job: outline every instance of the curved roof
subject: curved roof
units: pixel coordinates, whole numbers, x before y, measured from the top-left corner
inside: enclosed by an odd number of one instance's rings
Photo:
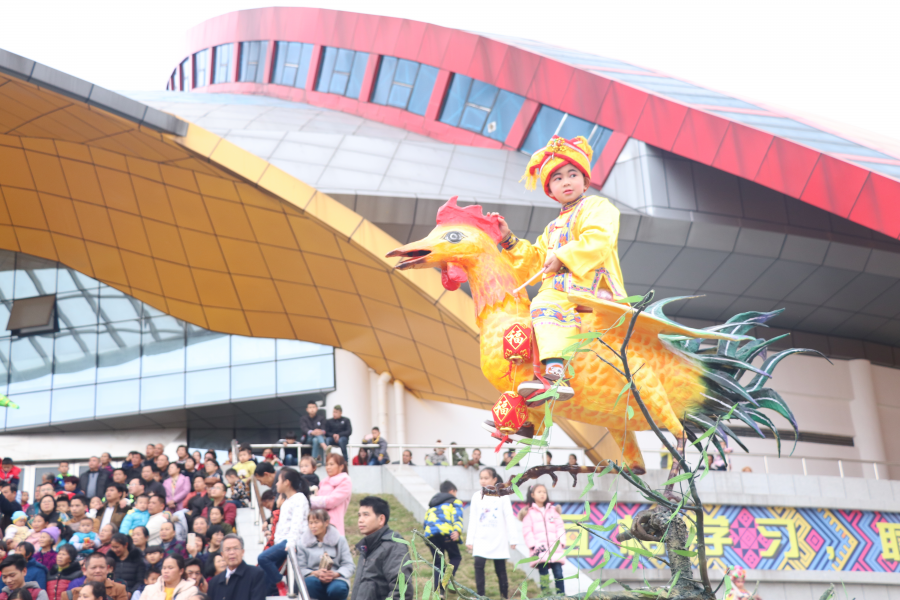
[[[312,8],[266,8],[229,13],[206,21],[189,31],[188,49],[191,53],[218,45],[252,40],[295,41],[314,45],[313,60],[317,66],[323,46],[371,53],[361,100],[269,83],[234,82],[196,88],[200,91],[221,91],[270,95],[354,113],[447,142],[519,150],[541,104],[613,130],[595,168],[594,182],[601,185],[629,137],[757,183],[894,238],[900,237],[900,159],[871,146],[744,101],[626,63],[523,40],[485,36],[405,19]],[[450,74],[466,75],[525,98],[507,137],[501,142],[436,120]],[[375,75],[378,55],[406,59],[439,68],[437,104],[433,99],[425,116],[365,101]],[[273,43],[269,45],[266,65],[270,65]]]
[[[109,101],[141,109],[118,115],[78,98],[76,86],[85,83],[72,77],[52,89],[19,73],[0,77],[0,247],[59,262],[192,324],[223,333],[304,340],[349,349],[378,371],[388,371],[419,396],[483,406],[493,405],[496,393],[481,375],[473,303],[465,294],[445,294],[437,271],[399,272],[384,255],[400,244],[360,215],[253,154],[196,125],[186,123],[103,89]],[[144,120],[149,113],[168,123],[168,132],[149,128]],[[3,54],[4,67],[20,56]]]

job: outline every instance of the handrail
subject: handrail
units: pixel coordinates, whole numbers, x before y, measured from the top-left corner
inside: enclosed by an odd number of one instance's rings
[[[727,457],[730,464],[733,459],[754,458],[761,458],[766,473],[770,473],[770,461],[778,459],[786,460],[801,460],[802,474],[809,475],[807,461],[823,461],[835,464],[840,477],[845,477],[845,464],[856,464],[873,467],[875,479],[890,478],[886,468],[895,467],[900,467],[900,463],[836,457],[793,456],[781,454],[736,451]],[[474,445],[396,444],[390,444],[386,445],[389,450],[422,449],[442,448],[446,450],[446,456],[449,464],[454,449],[461,449],[465,450],[479,447]],[[541,446],[541,452],[546,450],[579,453],[584,457],[585,448],[573,446]],[[248,444],[252,448],[277,448],[281,447],[294,448],[312,448],[311,444]],[[378,444],[348,444],[347,449],[370,448],[378,448]],[[687,452],[693,457],[699,456],[699,451],[689,445]],[[500,464],[502,454],[488,453],[496,456],[496,465]],[[506,448],[514,450],[519,448],[511,444]],[[584,458],[582,462],[587,463]]]
[[[287,581],[288,597],[295,598],[298,596],[294,592],[294,585],[295,581],[298,589],[301,600],[311,600],[309,594],[308,590],[305,584],[305,579],[302,575],[299,565],[299,561],[297,555],[295,546],[288,546],[288,559],[286,567],[287,573]]]
[[[265,544],[265,534],[264,527],[267,517],[266,518],[265,508],[262,504],[258,481],[255,476],[251,478],[252,483],[251,496],[251,507],[255,500],[257,511],[257,522],[254,524],[257,525],[259,536],[259,543]]]

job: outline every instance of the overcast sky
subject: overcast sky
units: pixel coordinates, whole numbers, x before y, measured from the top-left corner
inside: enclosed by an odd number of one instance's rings
[[[702,85],[863,135],[859,129],[889,138],[900,147],[900,48],[897,31],[900,20],[900,2],[867,0],[841,1],[758,0],[754,2],[649,0],[614,2],[603,0],[557,2],[458,0],[450,2],[382,0],[337,0],[286,5],[316,6],[410,18],[461,29],[535,39],[627,61]],[[234,10],[274,5],[258,0],[159,0],[135,2],[126,0],[53,1],[31,0],[27,2],[0,1],[0,48],[12,51],[110,89],[126,91],[164,89],[167,76],[184,55],[186,30],[206,19]]]

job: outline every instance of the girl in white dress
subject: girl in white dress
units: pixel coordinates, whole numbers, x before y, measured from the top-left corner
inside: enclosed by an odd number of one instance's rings
[[[502,598],[508,599],[508,581],[506,569],[506,560],[510,558],[510,548],[515,549],[516,530],[515,519],[509,497],[483,496],[480,492],[476,492],[471,501],[467,534],[467,547],[474,557],[476,588],[480,596],[485,596],[485,565],[487,560],[493,560]],[[480,484],[484,487],[499,484],[502,480],[493,467],[488,467],[480,470]]]

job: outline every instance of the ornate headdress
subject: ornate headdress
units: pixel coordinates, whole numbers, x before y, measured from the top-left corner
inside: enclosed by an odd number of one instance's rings
[[[522,179],[526,180],[526,189],[536,189],[536,184],[539,179],[546,194],[550,197],[549,184],[549,176],[565,163],[573,164],[587,179],[589,185],[593,151],[591,147],[583,136],[578,136],[570,140],[554,135],[546,146],[532,155]]]
[[[746,573],[745,569],[739,566],[734,566],[728,573],[729,577],[733,580],[737,578],[746,579]]]

